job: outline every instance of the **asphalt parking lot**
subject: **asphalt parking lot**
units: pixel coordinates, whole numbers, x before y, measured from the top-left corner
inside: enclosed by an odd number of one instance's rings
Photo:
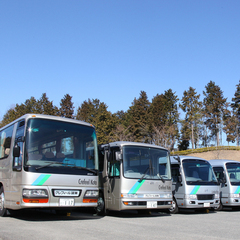
[[[0,240],[25,239],[106,239],[116,240],[119,239],[206,239],[239,239],[239,221],[240,211],[225,210],[220,212],[185,212],[180,214],[172,215],[166,213],[156,212],[149,214],[139,214],[135,211],[129,212],[110,212],[108,216],[102,217],[95,215],[93,211],[74,211],[68,216],[62,216],[56,215],[54,211],[27,211],[15,216],[9,216],[0,218]]]

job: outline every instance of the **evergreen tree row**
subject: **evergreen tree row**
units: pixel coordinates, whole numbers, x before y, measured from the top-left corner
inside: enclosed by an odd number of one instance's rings
[[[15,108],[8,110],[0,123],[0,127],[4,126],[21,116],[27,113],[35,113],[59,116],[63,117],[76,119],[91,123],[96,127],[98,142],[100,144],[112,141],[134,141],[147,143],[151,143],[165,147],[171,150],[177,145],[180,150],[202,147],[213,145],[217,146],[221,145],[223,131],[224,132],[228,143],[232,142],[239,146],[240,120],[240,82],[236,86],[236,90],[231,102],[227,102],[223,95],[223,91],[211,80],[205,87],[205,91],[203,91],[203,101],[200,101],[200,94],[197,94],[196,89],[191,87],[186,91],[184,91],[183,96],[179,103],[178,95],[170,89],[159,95],[154,96],[151,102],[149,101],[146,92],[141,91],[139,98],[134,98],[132,104],[126,112],[120,111],[113,114],[107,110],[108,106],[103,102],[98,99],[89,99],[83,102],[74,116],[74,108],[71,95],[66,94],[60,103],[60,108],[54,106],[52,101],[49,100],[45,92],[38,101],[33,96],[20,105],[16,104]],[[180,119],[179,109],[184,113],[184,119]]]

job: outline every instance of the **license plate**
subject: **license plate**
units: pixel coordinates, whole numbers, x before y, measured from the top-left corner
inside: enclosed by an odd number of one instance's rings
[[[74,199],[68,198],[60,198],[59,201],[59,206],[74,206]]]
[[[210,207],[210,203],[204,203],[204,207]]]
[[[157,201],[147,201],[147,208],[157,208]]]

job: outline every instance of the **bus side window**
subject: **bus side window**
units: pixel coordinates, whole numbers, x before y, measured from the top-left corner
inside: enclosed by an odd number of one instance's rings
[[[18,170],[21,170],[22,162],[23,146],[23,141],[24,131],[25,121],[22,121],[18,122],[18,124],[16,134],[15,141],[15,145],[18,145],[20,148],[20,153],[19,157],[14,157],[13,162],[13,167],[19,167]]]
[[[0,159],[7,158],[9,156],[10,152],[11,144],[13,129],[14,125],[11,126],[5,129],[0,132]]]
[[[104,150],[100,149],[99,149],[98,153],[99,157],[99,171],[102,172],[104,167]]]
[[[120,161],[116,161],[115,156],[115,152],[120,150],[118,149],[112,148],[108,160],[108,173],[109,177],[119,177],[120,175]]]
[[[214,172],[218,181],[221,182],[223,182],[225,177],[224,176],[224,171],[223,167],[213,167]]]
[[[174,183],[178,182],[178,181],[180,174],[179,169],[179,165],[172,165],[171,168],[171,170],[173,182],[176,182]]]

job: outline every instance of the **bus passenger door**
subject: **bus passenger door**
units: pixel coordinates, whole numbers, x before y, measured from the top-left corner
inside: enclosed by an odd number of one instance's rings
[[[23,150],[24,138],[24,134],[25,120],[18,122],[15,139],[14,144],[14,153],[16,148],[18,148],[18,154],[17,156],[13,156],[12,175],[11,182],[12,194],[13,202],[15,202],[19,201],[20,198],[21,200],[21,193],[22,195],[20,183],[22,182],[22,176],[23,156]]]
[[[120,161],[116,161],[115,156],[115,152],[119,150],[119,149],[112,148],[110,152],[107,157],[108,157],[107,162],[107,180],[104,187],[105,200],[106,208],[112,210],[119,210],[120,189]]]
[[[178,205],[179,205],[179,200],[177,199],[182,199],[184,194],[183,192],[182,181],[180,172],[180,168],[179,164],[173,164],[171,165],[172,181],[172,187],[173,195]]]
[[[222,203],[225,204],[228,202],[228,198],[230,191],[231,184],[228,181],[225,173],[223,167],[219,166],[220,167],[213,167],[214,172],[218,181],[220,184],[220,198]]]

